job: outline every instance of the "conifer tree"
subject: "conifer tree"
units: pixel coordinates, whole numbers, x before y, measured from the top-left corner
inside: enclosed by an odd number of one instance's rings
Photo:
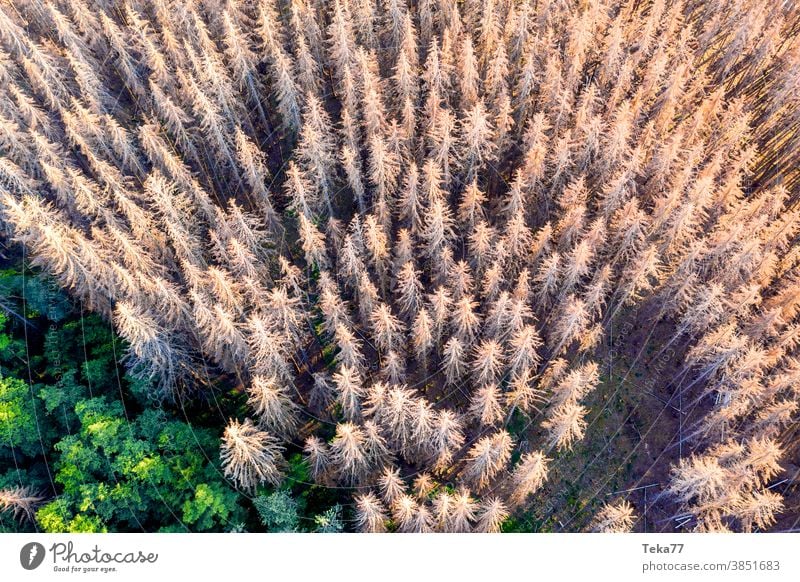
[[[355,497],[356,505],[356,521],[360,531],[370,533],[381,533],[386,531],[386,523],[388,517],[383,506],[378,498],[371,492]]]
[[[248,403],[259,418],[260,424],[272,432],[285,436],[292,434],[296,431],[298,422],[297,414],[298,408],[291,398],[287,388],[281,385],[276,378],[272,377],[255,376],[252,380],[248,392],[249,397]]]
[[[498,497],[492,497],[483,501],[480,506],[477,517],[477,522],[475,528],[475,532],[488,533],[498,533],[501,529],[502,524],[509,517],[509,511],[503,502]]]
[[[281,470],[282,459],[281,455],[282,447],[279,440],[268,432],[257,429],[248,418],[244,423],[233,421],[229,423],[223,436],[220,455],[225,476],[231,478],[237,486],[245,490],[254,491],[259,484],[267,483],[276,486],[284,479]]]
[[[485,489],[493,478],[503,469],[510,458],[513,442],[512,438],[504,429],[493,434],[482,438],[470,448],[467,457],[467,462],[462,475],[468,482],[472,483],[479,489]]]
[[[596,516],[592,527],[592,531],[603,533],[625,533],[631,531],[635,517],[633,508],[629,502],[624,500],[615,504],[606,504]]]

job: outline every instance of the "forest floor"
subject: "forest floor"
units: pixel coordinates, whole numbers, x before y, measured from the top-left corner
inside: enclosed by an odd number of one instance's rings
[[[585,437],[569,452],[553,455],[549,481],[534,501],[542,503],[519,526],[535,531],[580,532],[590,526],[590,519],[604,503],[626,498],[634,507],[638,517],[634,531],[675,531],[673,517],[677,508],[663,494],[669,479],[669,469],[687,449],[678,446],[681,434],[704,405],[684,410],[681,424],[680,402],[671,383],[681,369],[680,348],[658,355],[657,351],[668,339],[672,325],[663,322],[652,326],[653,313],[638,309],[638,314],[616,323],[611,335],[613,342],[597,354],[601,357],[601,383],[585,400],[584,404],[590,409]],[[618,351],[616,346],[625,346],[624,351]]]
[[[687,338],[683,338],[662,353],[658,352],[669,340],[674,324],[663,321],[653,326],[654,314],[646,309],[637,310],[639,314],[616,326],[614,342],[599,354],[602,358],[601,383],[585,402],[590,411],[586,436],[568,453],[555,458],[547,488],[540,493],[540,498],[550,500],[540,512],[551,517],[540,521],[540,531],[583,531],[602,503],[625,498],[634,506],[638,518],[633,531],[639,532],[671,532],[692,531],[695,521],[680,517],[679,508],[666,493],[671,468],[694,451],[693,441],[688,438],[693,426],[712,408],[711,397],[698,399],[702,386],[677,389],[690,383],[679,378]],[[788,452],[784,473],[775,478],[775,486],[784,496],[785,508],[771,531],[797,530],[800,507],[800,459],[796,448]],[[622,354],[615,351],[614,345],[626,346]]]

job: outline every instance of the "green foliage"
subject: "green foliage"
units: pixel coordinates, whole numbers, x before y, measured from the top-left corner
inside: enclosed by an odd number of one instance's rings
[[[222,480],[216,464],[209,462],[206,453],[216,453],[219,436],[207,429],[193,428],[183,422],[171,419],[161,410],[147,410],[134,418],[126,417],[122,402],[102,397],[81,400],[74,408],[80,424],[79,433],[64,438],[55,445],[61,456],[56,463],[55,481],[64,487],[59,499],[42,508],[37,516],[43,531],[58,531],[66,523],[70,529],[78,516],[85,519],[79,523],[91,523],[107,531],[170,528],[177,524],[185,531],[223,530],[230,518],[242,518],[237,494]]]
[[[159,531],[226,531],[233,523],[246,521],[241,496],[226,483],[218,467],[219,429],[188,425],[182,417],[167,410],[146,408],[149,387],[122,374],[116,361],[123,347],[107,321],[72,308],[65,296],[43,278],[6,269],[0,275],[0,366],[0,487],[30,486],[52,499],[36,511],[38,529],[48,532]],[[15,522],[9,514],[0,514],[0,532],[32,528],[32,524]]]
[[[58,287],[52,279],[38,276],[29,270],[24,271],[16,268],[0,269],[0,304],[5,307],[4,311],[16,313],[30,319],[41,317],[53,322],[60,322],[70,314],[72,307],[67,297]],[[19,304],[20,310],[13,309],[14,304]]]
[[[336,504],[315,515],[308,512],[308,490],[303,490],[298,497],[293,497],[288,488],[283,488],[269,494],[259,495],[252,502],[259,515],[261,522],[269,532],[281,533],[305,531],[310,531],[318,533],[338,533],[344,531],[341,505]]]
[[[236,496],[229,488],[213,480],[209,483],[202,483],[197,486],[191,499],[187,499],[182,506],[184,524],[194,524],[196,530],[201,531],[216,530],[218,525],[222,523],[229,523],[229,519],[234,513],[238,513],[239,508],[235,506]]]
[[[294,532],[298,531],[299,522],[298,503],[286,490],[280,490],[268,495],[262,495],[255,498],[253,502],[257,510],[262,523],[270,532]]]
[[[81,514],[73,516],[69,512],[67,499],[57,499],[41,508],[37,513],[37,520],[42,530],[46,532],[87,533],[102,533],[107,531],[102,525],[96,515],[94,518]]]
[[[341,506],[337,504],[333,506],[321,514],[315,516],[314,520],[317,533],[341,533],[344,529],[341,513]]]
[[[116,362],[125,347],[106,320],[72,307],[64,294],[36,273],[7,270],[0,273],[0,382],[0,488],[27,485],[49,498],[36,512],[36,526],[44,532],[185,531],[304,531],[337,532],[344,529],[337,492],[311,484],[307,463],[299,452],[289,455],[286,478],[278,491],[266,491],[252,502],[256,511],[246,512],[243,497],[230,486],[219,470],[219,412],[193,402],[189,411],[176,411],[154,406],[148,381],[128,377]],[[8,512],[0,513],[0,531],[32,530],[33,523],[19,523]],[[221,393],[218,401],[227,409],[241,406],[240,398],[230,398]]]
[[[6,350],[10,344],[11,338],[8,334],[0,332],[0,353]],[[5,329],[6,324],[8,321],[8,316],[4,313],[0,311],[0,330]]]
[[[291,487],[297,485],[303,485],[311,480],[307,463],[303,456],[297,453],[290,456],[288,460],[288,468],[286,472],[286,478],[283,485],[285,487]]]
[[[44,435],[40,438],[37,422],[37,414],[36,407],[41,408],[34,398],[29,386],[21,380],[14,378],[6,378],[0,377],[0,434],[0,444],[0,460],[20,454],[27,457],[34,457],[41,452],[48,435]]]

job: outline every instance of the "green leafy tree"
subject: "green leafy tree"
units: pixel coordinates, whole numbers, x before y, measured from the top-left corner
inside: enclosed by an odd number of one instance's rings
[[[123,375],[116,363],[125,346],[114,334],[109,322],[96,315],[86,315],[46,278],[28,271],[9,269],[0,272],[0,463],[0,491],[14,491],[24,486],[48,499],[34,511],[38,529],[49,532],[159,531],[224,531],[247,521],[241,497],[222,476],[218,462],[219,430],[189,424],[170,409],[149,409],[147,382]],[[18,531],[32,528],[33,510],[20,519],[9,509],[0,512],[0,531]]]
[[[64,488],[60,498],[40,509],[36,517],[44,531],[76,531],[90,523],[98,531],[136,530],[195,531],[222,530],[233,520],[241,519],[242,507],[238,504],[239,495],[223,480],[218,468],[205,454],[216,450],[218,435],[207,429],[200,429],[170,418],[164,411],[147,410],[134,418],[126,417],[122,402],[101,397],[79,401],[75,408],[80,424],[80,432],[64,437],[54,446],[61,456],[56,463],[55,481]]]
[[[39,426],[37,422],[37,407],[41,411],[41,404],[35,399],[28,384],[16,378],[6,378],[0,377],[0,432],[3,445],[0,449],[0,459],[6,461],[21,455],[30,458],[42,453],[49,433],[40,436]]]
[[[299,522],[298,503],[286,490],[280,490],[268,495],[262,495],[255,498],[254,503],[262,523],[270,532],[298,532]]]

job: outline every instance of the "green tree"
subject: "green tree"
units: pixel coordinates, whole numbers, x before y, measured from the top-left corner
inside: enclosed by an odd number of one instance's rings
[[[49,499],[34,514],[39,528],[48,532],[157,531],[225,531],[235,522],[247,522],[240,495],[227,484],[218,467],[219,430],[189,424],[168,408],[154,409],[149,406],[147,382],[125,376],[116,363],[125,346],[114,334],[109,322],[96,315],[85,315],[79,307],[74,307],[50,280],[33,272],[16,269],[0,270],[0,436],[0,489],[8,491],[25,486]],[[0,512],[0,532],[32,528],[28,519],[18,520],[9,510]]]
[[[298,532],[299,522],[298,503],[286,490],[280,490],[267,495],[262,495],[255,498],[254,503],[260,517],[262,524],[271,532]]]
[[[341,506],[337,504],[331,507],[321,514],[315,516],[314,521],[316,527],[315,531],[318,533],[341,533],[344,529],[344,524],[342,520],[341,510]]]
[[[80,422],[79,433],[62,438],[54,447],[61,454],[55,465],[55,481],[64,488],[59,498],[40,509],[36,517],[44,531],[83,531],[75,528],[92,527],[96,531],[158,530],[169,531],[221,531],[233,520],[241,520],[243,510],[239,503],[239,496],[223,479],[216,462],[210,462],[206,454],[216,450],[219,436],[207,429],[198,428],[170,418],[166,412],[150,409],[133,418],[127,415],[121,401],[99,397],[79,401],[74,410]]]
[[[26,457],[34,457],[42,452],[50,432],[40,436],[40,430],[37,421],[37,408],[41,414],[41,405],[34,397],[32,391],[26,383],[16,378],[4,378],[0,376],[0,441],[3,445],[0,449],[0,460],[6,461],[10,456],[15,458],[20,454]]]

